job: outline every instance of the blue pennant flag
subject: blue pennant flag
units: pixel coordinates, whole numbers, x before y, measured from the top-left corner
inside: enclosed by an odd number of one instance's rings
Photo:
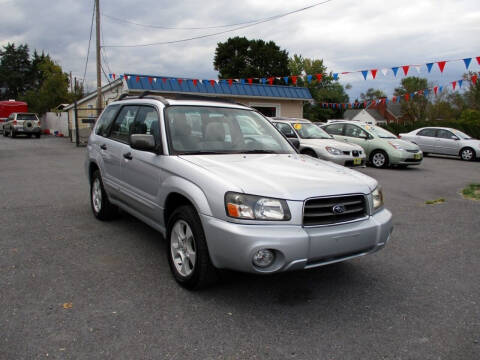
[[[392,71],[393,71],[395,77],[396,77],[399,67],[392,67]]]
[[[415,95],[415,93],[410,93],[410,99],[413,99]]]
[[[334,73],[333,75],[333,79],[336,80],[338,80],[338,73]]]
[[[112,74],[110,72],[109,77],[111,80],[112,78]]]
[[[202,80],[202,83],[205,85],[209,85],[209,80]],[[175,81],[177,79],[171,79]]]
[[[245,83],[245,79],[240,79],[240,82],[243,86]]]
[[[467,58],[463,59],[464,62],[467,70],[468,70],[470,63],[472,59],[473,58]]]
[[[385,104],[387,104],[389,100],[387,99],[389,98],[385,98]]]
[[[458,80],[458,84],[461,89],[463,81],[463,80]]]
[[[425,97],[427,97],[429,93],[429,90],[427,89],[425,89],[424,92],[423,91]]]
[[[368,74],[368,70],[364,70],[360,72],[362,73],[362,74],[365,80],[366,80]]]
[[[266,84],[266,79],[265,78],[261,78],[261,82],[262,84]]]
[[[430,73],[433,66],[433,63],[428,63],[426,64],[427,68],[429,74]]]
[[[290,77],[287,76],[283,77],[283,78],[286,84],[288,84],[288,80],[289,78]]]
[[[310,83],[312,79],[312,75],[307,75],[307,82]]]
[[[442,92],[443,88],[443,86],[439,86],[438,91],[441,92]]]
[[[120,75],[120,79],[123,79],[124,75]]]

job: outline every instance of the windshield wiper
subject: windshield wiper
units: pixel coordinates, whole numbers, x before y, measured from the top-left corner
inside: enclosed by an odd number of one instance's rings
[[[257,150],[252,150],[240,151],[237,153],[246,154],[277,154],[277,152],[272,150],[265,150],[255,149]]]

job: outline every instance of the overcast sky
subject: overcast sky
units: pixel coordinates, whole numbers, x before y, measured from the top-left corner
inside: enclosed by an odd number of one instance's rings
[[[337,72],[378,68],[377,79],[365,81],[360,73],[341,76],[341,82],[351,84],[351,100],[370,87],[382,89],[390,96],[402,77],[394,78],[391,72],[385,77],[379,69],[409,64],[423,64],[434,61],[480,56],[480,9],[478,0],[425,0],[403,1],[367,0],[332,0],[325,4],[269,22],[221,35],[176,44],[131,48],[105,48],[107,64],[106,73],[133,73],[206,79],[215,78],[217,74],[212,67],[216,44],[233,36],[245,36],[250,39],[272,40],[291,55],[296,54],[315,59],[323,59],[329,70]],[[27,43],[31,49],[43,50],[51,55],[67,72],[72,71],[75,77],[83,77],[94,0],[0,0],[0,45]],[[171,27],[204,27],[231,24],[264,18],[301,8],[319,2],[314,0],[279,0],[273,1],[251,0],[238,1],[202,0],[179,1],[145,0],[140,1],[122,0],[100,0],[100,9],[103,14],[139,23]],[[102,15],[103,45],[129,45],[176,40],[220,31],[226,29],[172,30],[148,28],[120,22]],[[442,85],[461,78],[465,70],[463,62],[448,63],[442,75],[436,66],[429,75],[423,65],[420,75],[412,68],[409,75],[425,76],[434,84]],[[95,82],[95,54],[93,33],[92,44],[86,78],[91,90]],[[474,58],[469,70],[479,71],[480,67]]]

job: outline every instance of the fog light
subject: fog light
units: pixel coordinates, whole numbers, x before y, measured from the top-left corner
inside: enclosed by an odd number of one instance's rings
[[[275,258],[275,256],[274,252],[268,249],[262,249],[257,251],[254,255],[252,260],[254,265],[258,267],[263,267],[261,268],[267,267],[272,264]]]

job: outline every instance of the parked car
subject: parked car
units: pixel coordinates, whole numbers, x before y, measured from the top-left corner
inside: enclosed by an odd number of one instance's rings
[[[29,137],[36,136],[36,138],[40,138],[41,134],[40,122],[36,114],[32,113],[13,113],[9,115],[8,121],[4,123],[3,130],[3,136],[7,137],[9,135],[13,138],[20,134],[26,135]]]
[[[308,120],[304,119],[275,117],[270,120],[288,139],[298,139],[299,143],[299,151],[303,154],[334,162],[340,165],[349,166],[365,166],[365,153],[361,147],[357,145],[338,141],[323,130]]]
[[[262,274],[268,274],[298,269],[307,269],[350,259],[378,251],[389,241],[392,228],[392,214],[384,208],[382,190],[376,180],[353,170],[297,153],[293,147],[263,115],[248,107],[223,101],[191,99],[172,100],[157,96],[142,95],[138,97],[121,97],[107,106],[97,122],[89,138],[85,166],[90,185],[91,206],[94,216],[101,220],[112,219],[119,207],[156,229],[166,238],[166,252],[173,276],[182,285],[190,289],[206,286],[216,278],[216,269],[227,269]],[[249,118],[268,140],[244,133],[238,119]],[[133,121],[127,128],[123,126],[133,117]]]
[[[473,139],[468,135],[458,130],[452,128],[438,127],[425,127],[409,132],[410,133],[398,134],[400,138],[410,141],[418,145],[423,152],[425,156],[430,153],[435,154],[440,154],[458,156],[463,160],[470,161],[480,158],[480,140]]]
[[[336,139],[342,141],[356,144],[361,146],[366,153],[367,158],[372,166],[379,168],[384,168],[393,165],[407,166],[408,165],[418,165],[423,161],[423,156],[422,152],[418,146],[410,142],[399,139],[395,135],[380,127],[356,121],[345,121],[325,125],[322,128]]]
[[[19,101],[11,100],[7,100],[9,101],[0,101],[0,132],[3,132],[3,127],[4,123],[8,121],[8,118],[10,114],[15,112],[20,113],[28,112],[28,107],[27,103]]]

